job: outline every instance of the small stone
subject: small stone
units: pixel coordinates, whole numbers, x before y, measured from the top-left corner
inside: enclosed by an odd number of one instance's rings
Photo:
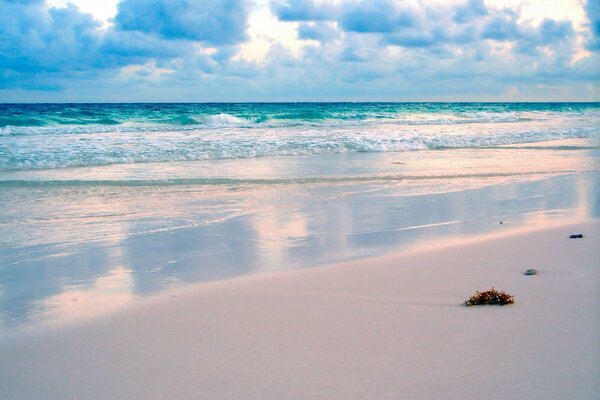
[[[583,234],[571,234],[569,237],[572,239],[581,238],[583,238]]]
[[[538,273],[539,272],[535,269],[529,269],[522,273],[525,275],[537,275]]]
[[[503,221],[500,221],[499,224],[503,224]]]

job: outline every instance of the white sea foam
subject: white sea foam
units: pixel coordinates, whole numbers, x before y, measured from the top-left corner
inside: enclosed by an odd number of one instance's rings
[[[321,129],[266,129],[258,130],[236,129],[208,133],[201,130],[187,131],[140,132],[133,134],[114,133],[41,136],[0,137],[0,170],[47,169],[67,167],[102,165],[120,163],[135,163],[244,158],[352,152],[397,152],[454,148],[476,148],[574,138],[600,137],[598,130],[592,127],[583,127],[530,129],[530,125],[521,130],[508,127],[487,130],[456,128],[447,127],[443,130],[416,126],[409,130],[392,129],[385,124],[369,128]]]
[[[229,114],[223,113],[219,113],[221,114],[204,116],[200,118],[201,124],[207,127],[233,127],[247,125],[245,126],[250,126],[254,124],[252,121],[234,116]]]

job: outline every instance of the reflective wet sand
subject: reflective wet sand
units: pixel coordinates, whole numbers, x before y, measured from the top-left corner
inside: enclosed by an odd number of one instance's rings
[[[42,322],[57,322],[94,316],[173,286],[251,274],[320,266],[334,262],[385,254],[440,238],[460,237],[565,219],[574,220],[600,217],[599,147],[593,141],[573,140],[479,150],[476,154],[467,150],[428,151],[404,153],[361,153],[321,156],[261,158],[246,160],[111,166],[90,168],[3,173],[0,194],[0,326],[8,330]]]

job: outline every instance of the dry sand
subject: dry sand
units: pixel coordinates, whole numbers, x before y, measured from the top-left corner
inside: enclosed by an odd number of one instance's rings
[[[600,399],[598,378],[600,372],[599,329],[600,222],[586,222],[531,231],[504,233],[456,243],[435,244],[400,254],[313,269],[197,285],[163,294],[116,313],[82,323],[7,336],[0,340],[0,398],[5,399],[475,399]],[[504,307],[465,307],[460,304],[477,289],[488,289],[493,285],[516,296],[516,304]],[[528,277],[521,273],[532,267],[540,274]],[[570,233],[584,233],[584,239],[568,239]]]

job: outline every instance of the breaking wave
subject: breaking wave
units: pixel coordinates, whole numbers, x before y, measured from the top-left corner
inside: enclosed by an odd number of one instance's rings
[[[571,129],[571,130],[508,132],[481,134],[429,134],[409,133],[371,134],[360,131],[351,131],[323,133],[319,130],[278,136],[263,132],[259,135],[218,135],[211,137],[198,134],[187,135],[183,132],[154,135],[123,136],[118,134],[83,138],[63,137],[52,140],[33,138],[21,138],[21,144],[14,140],[10,145],[0,145],[0,170],[46,169],[117,164],[228,159],[355,152],[396,152],[466,148],[482,148],[574,138],[600,137],[597,131],[589,129]]]
[[[209,160],[354,152],[395,152],[457,148],[481,148],[575,138],[600,138],[600,103],[572,104],[398,103],[291,103],[286,104],[146,104],[20,105],[0,104],[0,171],[91,166],[114,164]]]

